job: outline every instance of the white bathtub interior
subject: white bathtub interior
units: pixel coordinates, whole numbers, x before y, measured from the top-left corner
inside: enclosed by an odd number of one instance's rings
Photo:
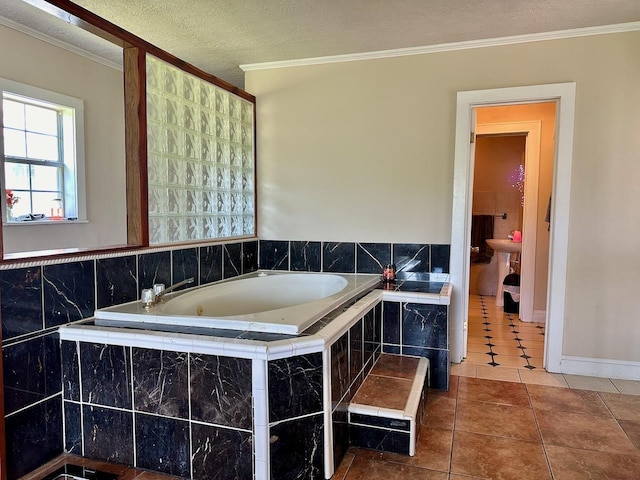
[[[169,295],[166,300],[147,311],[139,301],[96,310],[95,324],[105,326],[126,326],[131,323],[160,325],[197,327],[252,331],[298,335],[319,319],[351,298],[377,285],[380,279],[379,275],[269,272],[259,272],[247,277],[195,288]]]

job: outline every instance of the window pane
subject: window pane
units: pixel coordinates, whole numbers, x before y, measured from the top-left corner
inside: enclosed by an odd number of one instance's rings
[[[24,108],[23,104],[9,100],[4,99],[3,104],[3,123],[5,127],[10,127],[20,129],[24,129],[25,125],[25,119]]]
[[[32,190],[41,190],[57,192],[56,196],[60,196],[61,174],[61,169],[56,167],[37,165],[32,165]]]
[[[47,193],[33,192],[33,211],[30,213],[39,214],[44,214],[47,216],[52,216],[56,213],[56,209],[60,203],[57,199],[59,199],[59,193]],[[61,211],[61,217],[63,214]]]
[[[26,149],[25,136],[23,131],[16,130],[4,128],[4,150],[5,156],[13,156],[22,158],[26,157]]]
[[[33,132],[53,135],[57,135],[58,126],[57,121],[57,112],[53,110],[31,105],[26,105],[26,130]]]
[[[6,162],[5,165],[6,188],[13,190],[28,190],[30,185],[29,180],[29,165]]]
[[[53,136],[31,133],[27,133],[27,152],[28,158],[34,159],[54,161],[58,161],[58,141],[57,137]]]
[[[17,199],[12,208],[12,213],[14,218],[23,215],[31,213],[31,208],[29,192],[27,191],[19,191],[13,190],[14,199],[18,198]]]

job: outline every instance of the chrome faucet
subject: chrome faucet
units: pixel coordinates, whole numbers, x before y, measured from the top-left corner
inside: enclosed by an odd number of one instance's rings
[[[166,289],[163,283],[157,283],[153,285],[153,288],[142,290],[141,301],[145,309],[148,310],[157,304],[163,302],[165,295],[183,286],[194,282],[196,278],[192,277],[172,285]]]

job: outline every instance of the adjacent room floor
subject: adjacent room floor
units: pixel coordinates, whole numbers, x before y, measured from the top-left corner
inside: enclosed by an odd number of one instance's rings
[[[420,432],[416,456],[412,457],[351,448],[332,479],[338,480],[466,480],[481,479],[512,480],[640,479],[640,382],[547,373],[542,367],[544,329],[542,325],[519,323],[516,315],[506,314],[494,304],[495,298],[475,296],[470,303],[469,326],[469,355],[464,363],[452,366],[451,388],[449,392],[429,390],[426,420]]]

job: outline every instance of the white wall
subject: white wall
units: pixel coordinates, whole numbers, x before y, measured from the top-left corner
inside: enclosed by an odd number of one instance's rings
[[[84,99],[86,193],[88,224],[66,225],[36,225],[4,226],[3,231],[4,253],[60,248],[78,248],[126,244],[126,219],[123,80],[122,72],[94,62],[65,50],[6,27],[0,25],[0,45],[10,45],[12,48],[0,48],[0,77],[71,96]]]
[[[257,96],[258,154],[258,231],[261,238],[274,239],[450,243],[456,91],[576,81],[577,88],[567,284],[564,355],[640,363],[640,309],[635,299],[640,288],[640,256],[637,249],[640,232],[640,217],[637,213],[640,168],[640,32],[622,33],[345,63],[251,71],[246,74],[246,89]]]

